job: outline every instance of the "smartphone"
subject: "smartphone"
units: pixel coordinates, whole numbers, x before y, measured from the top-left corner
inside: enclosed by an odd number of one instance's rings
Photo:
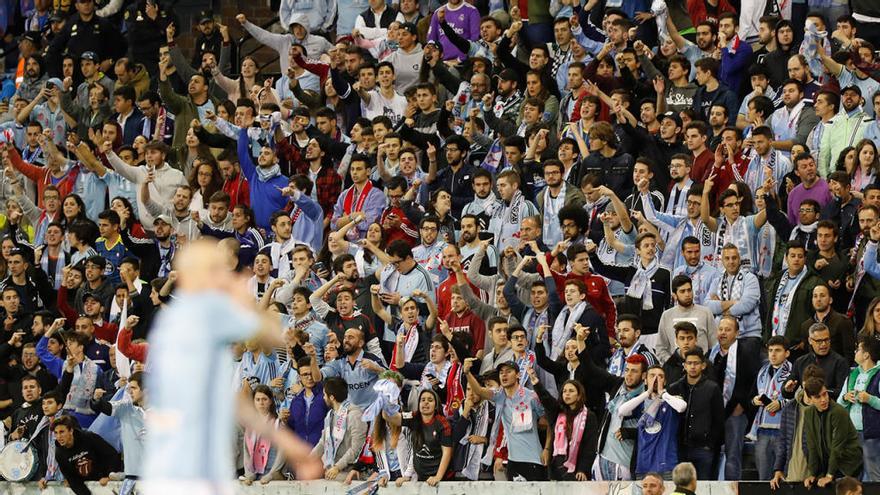
[[[436,379],[436,376],[430,373],[427,373],[425,376],[429,379],[434,380],[432,379]]]
[[[314,267],[315,272],[326,271],[326,266],[324,262],[318,261],[313,264],[313,269]]]
[[[762,394],[759,399],[763,406],[767,406],[774,401],[765,394]]]

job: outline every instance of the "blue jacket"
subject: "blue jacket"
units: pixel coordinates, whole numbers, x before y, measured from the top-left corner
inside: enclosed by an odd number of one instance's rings
[[[36,350],[39,360],[54,377],[60,381],[61,378],[65,360],[52,354],[48,350],[48,338],[44,336],[41,337],[36,346]]]
[[[313,396],[311,407],[307,408],[304,392],[301,392],[292,398],[290,406],[290,416],[288,420],[288,426],[313,447],[319,442],[323,428],[324,419],[329,409],[323,399],[323,384],[319,381],[312,390]]]
[[[721,83],[731,89],[734,93],[738,93],[743,80],[743,73],[745,72],[753,57],[753,50],[749,44],[740,40],[737,36],[733,42],[738,45],[736,51],[732,52],[728,47],[722,48],[720,69],[718,78]]]
[[[790,460],[793,454],[792,450],[794,443],[794,433],[801,415],[801,403],[803,391],[799,391],[796,400],[789,401],[782,409],[782,417],[780,425],[779,435],[775,444],[775,458],[774,471],[781,471],[787,474],[787,468]],[[802,428],[802,434],[801,445],[802,449],[801,453],[806,461],[807,453],[806,428]]]
[[[283,210],[289,201],[281,194],[281,190],[288,185],[288,178],[279,174],[266,181],[261,180],[257,172],[257,167],[254,163],[248,147],[249,140],[246,127],[240,130],[237,148],[242,174],[249,180],[251,205],[254,211],[256,224],[263,229],[270,230],[269,220],[272,214],[276,211]]]
[[[132,145],[136,137],[142,134],[144,125],[143,124],[145,117],[138,107],[134,105],[132,114],[126,119],[123,129],[123,144],[128,145]],[[117,121],[120,113],[114,113],[109,119],[113,121]],[[152,140],[152,136],[146,136],[148,140]]]
[[[320,205],[308,195],[300,193],[298,198],[291,201],[291,208],[290,212],[292,223],[292,237],[297,240],[307,243],[316,253],[320,251],[323,245],[323,240],[324,224],[323,226],[324,212]]]

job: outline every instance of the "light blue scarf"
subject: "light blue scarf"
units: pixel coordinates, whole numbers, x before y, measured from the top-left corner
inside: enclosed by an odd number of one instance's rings
[[[265,167],[257,166],[256,170],[258,177],[261,182],[267,182],[273,178],[281,175],[280,166],[277,162],[270,167]]]

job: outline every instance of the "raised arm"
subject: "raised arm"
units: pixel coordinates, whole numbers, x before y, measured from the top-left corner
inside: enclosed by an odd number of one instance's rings
[[[19,111],[16,116],[16,121],[22,125],[29,121],[31,113],[36,106],[48,97],[48,92],[45,86],[39,92],[35,98],[31,100],[28,104]]]
[[[710,196],[713,188],[715,175],[714,171],[704,182],[704,185],[700,209],[701,219],[704,224],[710,231],[715,232],[718,228],[718,223],[716,219],[710,215]]]
[[[421,299],[428,308],[429,314],[426,319],[425,326],[427,330],[434,330],[436,326],[438,315],[437,306],[431,297],[420,290],[412,291],[411,297]]]
[[[381,290],[381,286],[377,284],[371,286],[371,306],[374,312],[381,320],[390,325],[392,323],[393,319],[392,315],[385,309],[379,298],[379,293]]]
[[[82,141],[74,147],[69,147],[68,150],[73,152],[80,162],[99,177],[104,177],[108,171],[101,161],[97,158],[89,147],[85,142]]]
[[[493,396],[493,392],[490,390],[480,385],[478,381],[471,372],[471,368],[476,358],[465,358],[463,366],[463,371],[467,378],[468,386],[477,395],[484,400],[491,400]]]
[[[601,194],[609,198],[620,220],[622,228],[624,232],[632,232],[633,225],[626,206],[620,198],[611,189],[606,186],[600,186],[600,194]]]
[[[680,50],[684,49],[687,45],[688,41],[679,33],[677,28],[671,17],[672,16],[666,16],[666,26],[669,33],[670,37],[673,41],[678,49]]]

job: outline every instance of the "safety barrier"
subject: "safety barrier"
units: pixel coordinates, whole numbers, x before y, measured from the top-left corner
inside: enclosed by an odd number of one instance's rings
[[[391,486],[381,489],[379,493],[393,495],[464,495],[469,494],[492,495],[642,495],[640,483],[620,482],[521,482],[444,482],[433,488],[424,483],[407,483],[401,488]],[[829,488],[806,490],[801,483],[784,484],[778,491],[771,491],[768,482],[706,482],[700,481],[696,491],[697,495],[822,495],[833,494],[833,484]],[[306,482],[294,482],[280,481],[263,485],[256,483],[250,486],[238,485],[235,491],[237,495],[335,495],[346,494],[353,486],[345,486],[337,482],[318,481]],[[57,484],[50,484],[46,491],[41,491],[36,483],[9,483],[0,481],[0,495],[71,495],[71,491]],[[96,483],[88,483],[93,495],[114,495],[118,493],[121,483],[110,482],[105,488]],[[880,495],[880,483],[869,483],[864,486],[864,495]],[[667,483],[664,491],[667,495],[673,492],[674,485]]]

